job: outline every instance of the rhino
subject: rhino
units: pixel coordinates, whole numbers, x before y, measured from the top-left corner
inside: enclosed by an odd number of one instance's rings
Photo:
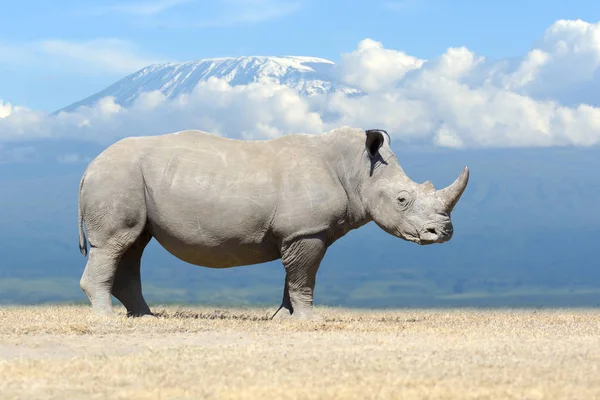
[[[79,284],[90,300],[93,312],[112,316],[111,294],[125,306],[128,316],[153,315],[143,296],[140,271],[142,253],[152,238],[174,256],[188,263],[211,268],[227,268],[267,262],[281,259],[285,272],[282,304],[273,316],[307,319],[320,318],[313,310],[313,297],[317,272],[328,247],[350,231],[373,221],[386,232],[402,239],[422,245],[448,242],[454,234],[451,213],[467,186],[470,171],[466,165],[456,181],[444,189],[436,190],[429,180],[419,185],[405,174],[390,146],[390,137],[385,130],[342,127],[320,134],[291,134],[268,140],[241,140],[228,138],[198,130],[188,130],[155,136],[124,138],[109,146],[88,165],[80,181],[78,203],[79,247],[87,262]]]

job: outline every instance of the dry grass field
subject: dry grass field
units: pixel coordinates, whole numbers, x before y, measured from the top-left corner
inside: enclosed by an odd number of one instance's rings
[[[124,317],[124,309],[118,309],[120,316],[112,321],[92,316],[88,307],[68,306],[0,307],[0,399],[394,399],[600,399],[600,310],[425,310],[365,311],[318,308],[318,312],[327,318],[322,322],[271,321],[265,317],[272,309],[234,309],[154,307],[160,318],[133,319]]]

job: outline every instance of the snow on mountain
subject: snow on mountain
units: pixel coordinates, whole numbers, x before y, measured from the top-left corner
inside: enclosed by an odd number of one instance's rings
[[[150,65],[124,78],[103,90],[68,106],[58,111],[72,111],[81,106],[90,106],[103,97],[110,96],[115,97],[115,102],[123,106],[128,106],[143,92],[159,90],[170,99],[184,93],[190,93],[199,82],[215,77],[223,79],[233,86],[254,83],[275,83],[285,85],[296,90],[302,95],[308,96],[319,94],[340,92],[351,95],[360,94],[359,90],[336,79],[334,62],[322,58],[289,56],[280,57],[250,56],[233,58],[215,58],[179,63],[174,62]]]

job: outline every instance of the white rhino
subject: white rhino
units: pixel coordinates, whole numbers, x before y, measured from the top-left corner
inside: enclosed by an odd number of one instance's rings
[[[78,214],[80,251],[87,256],[87,244],[83,229],[84,222],[90,247],[88,260],[79,285],[91,300],[93,311],[112,316],[111,293],[121,302],[131,316],[152,315],[142,293],[140,266],[142,252],[153,236],[172,255],[188,263],[211,268],[225,268],[266,262],[281,259],[286,272],[281,315],[304,318],[313,317],[313,294],[317,270],[328,247],[345,234],[372,221],[392,235],[423,245],[449,241],[453,233],[450,214],[466,187],[469,174],[467,166],[453,184],[437,192],[429,181],[419,185],[406,176],[390,146],[390,138],[384,130],[366,130],[344,127],[320,135],[292,134],[271,140],[255,141],[234,140],[200,131],[190,130],[158,136],[125,138],[110,146],[91,162],[80,181]]]

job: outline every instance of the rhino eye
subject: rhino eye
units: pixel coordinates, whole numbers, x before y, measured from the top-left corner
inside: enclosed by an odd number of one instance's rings
[[[402,192],[398,194],[397,199],[398,204],[402,209],[406,209],[411,204],[411,200],[412,198],[410,194],[405,191],[402,191]]]
[[[404,196],[400,196],[397,200],[400,207],[403,209],[407,208],[410,202],[409,201],[408,197]]]

